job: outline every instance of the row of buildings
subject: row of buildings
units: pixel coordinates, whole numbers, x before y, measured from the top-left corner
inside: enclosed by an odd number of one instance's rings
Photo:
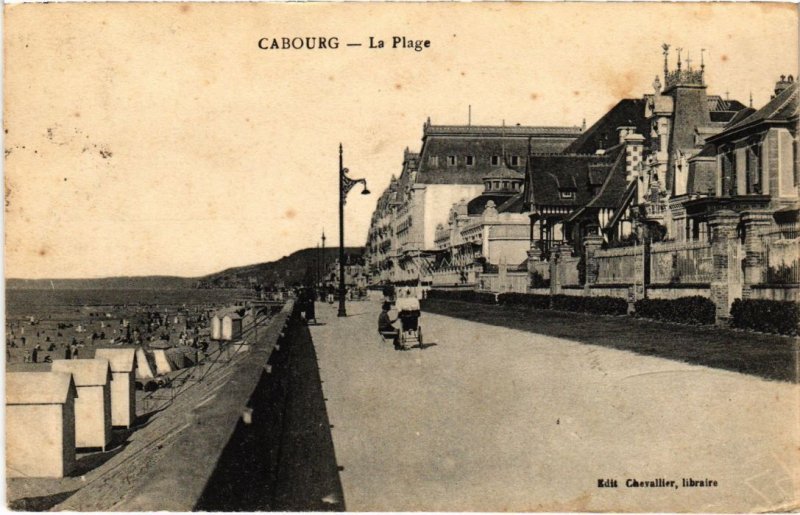
[[[747,233],[782,224],[796,224],[798,203],[798,86],[791,74],[777,80],[771,100],[759,109],[707,92],[704,62],[696,69],[678,59],[671,66],[668,45],[663,45],[663,73],[654,80],[651,91],[638,98],[623,98],[590,127],[492,126],[443,126],[424,123],[420,152],[404,151],[402,169],[378,199],[367,238],[365,260],[371,284],[478,285],[480,275],[502,268],[533,273],[557,249],[569,248],[573,256],[583,255],[586,238],[595,238],[604,247],[635,245],[646,241],[701,242],[711,240],[711,218],[718,212],[735,212],[737,233],[744,242]]]

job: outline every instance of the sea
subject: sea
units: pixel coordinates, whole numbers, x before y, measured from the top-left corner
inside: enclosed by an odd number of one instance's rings
[[[253,291],[239,289],[71,289],[6,289],[6,317],[35,315],[39,316],[66,308],[77,308],[87,306],[125,306],[148,305],[168,306],[226,304],[253,297]]]

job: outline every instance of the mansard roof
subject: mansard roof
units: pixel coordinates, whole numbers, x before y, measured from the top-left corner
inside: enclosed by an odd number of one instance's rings
[[[594,154],[598,149],[610,147],[618,143],[619,138],[617,128],[624,126],[636,127],[636,132],[645,137],[645,145],[649,145],[650,131],[650,123],[645,117],[646,99],[622,99],[565,149],[563,153],[586,154]]]
[[[755,108],[747,107],[736,113],[734,117],[730,119],[726,127],[727,128],[736,125],[756,112]]]
[[[416,182],[423,184],[482,184],[483,178],[498,166],[491,164],[491,156],[517,156],[521,159],[517,170],[522,171],[530,140],[531,152],[538,153],[560,152],[581,133],[580,127],[498,126],[437,126],[426,124],[424,128],[423,142]],[[454,166],[448,165],[447,156],[455,156],[458,163]],[[467,155],[475,157],[473,165],[467,166],[465,160]],[[429,158],[438,157],[435,162]]]
[[[798,117],[798,83],[795,82],[775,96],[764,107],[752,112],[747,116],[738,117],[729,124],[723,132],[708,139],[716,142],[724,140],[730,135],[764,123],[774,122],[775,123],[788,122]]]
[[[498,179],[514,179],[521,180],[524,178],[524,174],[509,167],[505,166],[501,166],[494,169],[482,178],[485,180]]]
[[[624,151],[618,151],[617,155],[606,176],[605,180],[598,193],[587,205],[587,207],[600,208],[615,208],[620,205],[628,187],[626,164]],[[620,148],[624,149],[624,145]]]
[[[566,154],[531,155],[525,190],[525,202],[533,211],[538,206],[568,206],[576,207],[586,205],[592,198],[592,192],[591,183],[604,166],[609,170],[617,159],[623,146],[619,145],[602,155],[590,154]],[[575,191],[574,198],[562,198],[562,191]]]
[[[522,213],[525,211],[524,206],[524,192],[519,192],[514,195],[501,204],[499,204],[497,209],[498,213]]]
[[[505,194],[501,193],[485,193],[474,198],[467,203],[467,213],[470,215],[479,215],[483,213],[489,201],[493,201],[496,207],[505,203],[505,202],[514,195],[510,192]]]
[[[738,113],[747,108],[746,106],[737,100],[725,100],[717,95],[708,95],[707,100],[709,106],[710,118],[711,122],[722,122],[729,123]]]

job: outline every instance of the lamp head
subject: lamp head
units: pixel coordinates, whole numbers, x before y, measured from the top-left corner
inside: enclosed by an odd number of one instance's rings
[[[363,191],[361,193],[362,195],[366,195],[370,194],[370,191],[365,187]]]

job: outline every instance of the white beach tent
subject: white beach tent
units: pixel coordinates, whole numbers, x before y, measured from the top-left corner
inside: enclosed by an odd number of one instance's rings
[[[6,476],[10,478],[17,477],[39,477],[60,478],[69,474],[75,466],[75,402],[77,391],[71,374],[55,372],[7,372],[6,377],[6,410],[5,414],[6,440]]]
[[[152,351],[155,358],[156,370],[159,375],[167,374],[173,371],[168,359],[167,358],[166,353],[164,349],[155,349]]]
[[[144,351],[141,347],[136,349],[136,379],[152,379],[155,375],[148,361]]]
[[[221,314],[215,313],[211,318],[211,332],[210,336],[212,340],[219,340],[221,337]]]
[[[59,372],[71,373],[77,388],[78,398],[75,404],[75,430],[76,448],[89,448],[98,447],[104,450],[111,440],[111,397],[110,390],[111,372],[109,362],[105,359],[90,359],[54,360],[52,366],[52,371]]]

